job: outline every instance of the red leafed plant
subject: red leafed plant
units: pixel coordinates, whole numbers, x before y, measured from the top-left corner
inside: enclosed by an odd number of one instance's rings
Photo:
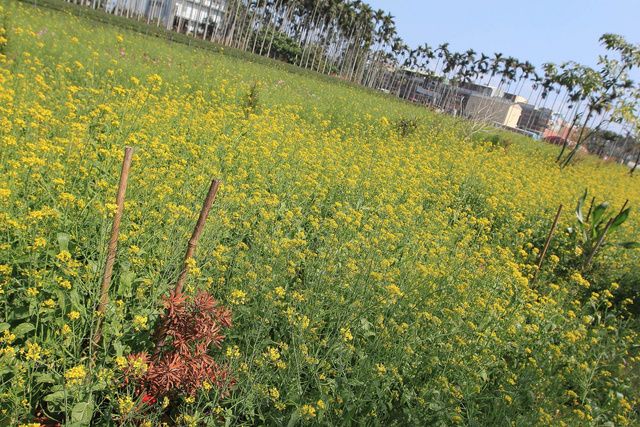
[[[227,389],[235,384],[235,379],[231,377],[226,366],[219,365],[208,352],[212,344],[219,348],[226,335],[221,335],[221,329],[231,327],[231,313],[227,308],[219,306],[208,292],[199,292],[196,297],[190,298],[181,293],[172,292],[169,297],[163,297],[164,312],[161,316],[162,320],[157,343],[164,343],[151,359],[146,352],[127,356],[127,365],[121,369],[124,374],[123,384],[131,383],[135,385],[137,395],[142,397],[143,406],[140,410],[142,414],[160,399],[166,397],[171,401],[175,401],[179,394],[195,395],[199,389],[216,389],[223,395],[228,395]]]
[[[217,303],[208,292],[199,292],[196,297],[189,299],[181,293],[172,293],[169,298],[163,297],[164,314],[160,317],[164,320],[165,333],[171,340],[149,365],[144,378],[144,387],[150,396],[166,396],[181,392],[193,395],[202,387],[205,381],[211,386],[223,390],[234,382],[225,367],[221,367],[207,352],[212,344],[219,348],[225,336],[220,333],[221,328],[231,327],[231,312],[225,307],[216,307]]]

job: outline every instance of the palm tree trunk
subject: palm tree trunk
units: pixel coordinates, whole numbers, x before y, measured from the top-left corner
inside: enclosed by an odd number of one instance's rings
[[[211,21],[211,11],[213,3],[213,0],[207,0],[210,2],[209,3],[207,11],[205,27],[203,33],[202,39],[205,40],[207,39],[208,30],[210,21]]]
[[[229,20],[229,23],[225,33],[223,34],[225,38],[223,44],[230,47],[233,40],[233,33],[235,32],[235,28],[237,24],[237,20],[241,3],[241,0],[236,0],[235,3],[236,6],[233,19]]]
[[[593,108],[589,108],[586,120],[585,120],[580,133],[578,139],[574,148],[569,154],[561,167],[566,167],[579,149],[583,141],[584,136],[584,132],[587,127],[588,123],[591,118],[593,112]]]
[[[566,149],[569,137],[579,117],[579,116],[576,111],[576,113],[573,120],[571,125],[564,139],[562,148],[560,153],[554,163],[558,163],[562,157],[563,154]]]
[[[633,172],[634,172],[638,164],[639,162],[640,164],[640,147],[637,147],[637,153],[635,162],[632,168],[629,173],[630,176],[633,176]]]

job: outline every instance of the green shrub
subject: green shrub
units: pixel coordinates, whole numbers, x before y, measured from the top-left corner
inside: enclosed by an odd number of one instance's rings
[[[268,52],[271,58],[293,64],[302,56],[303,50],[292,38],[281,32],[275,31],[271,29],[265,30],[263,29],[254,33],[250,40],[250,45],[256,45],[260,47],[264,39],[263,53]]]

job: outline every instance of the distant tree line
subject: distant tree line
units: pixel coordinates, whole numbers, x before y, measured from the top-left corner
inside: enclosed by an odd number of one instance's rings
[[[435,47],[424,44],[411,48],[399,37],[393,15],[380,9],[375,10],[361,0],[165,0],[166,16],[175,17],[171,22],[162,22],[157,10],[162,1],[136,0],[80,0],[83,4],[95,8],[103,8],[120,15],[140,19],[222,44],[291,63],[320,73],[331,74],[374,89],[381,89],[409,99],[419,85],[434,93],[433,106],[447,112],[448,105],[457,105],[454,98],[465,85],[495,85],[497,92],[520,96],[524,90],[529,103],[541,108],[562,111],[572,130],[567,134],[557,161],[561,166],[569,164],[578,150],[586,145],[600,153],[596,140],[608,147],[620,138],[601,139],[614,129],[629,134],[624,145],[640,139],[637,107],[640,89],[629,79],[628,70],[640,66],[640,48],[616,34],[604,34],[599,40],[608,52],[598,60],[598,70],[569,60],[560,64],[546,63],[537,71],[532,63],[499,53],[487,54],[470,49],[463,52],[452,51],[448,42]],[[176,15],[178,3],[182,9],[190,4],[191,16]],[[621,144],[617,143],[611,154],[618,153]],[[147,7],[141,7],[142,2],[149,2]],[[417,71],[422,78],[413,77]]]

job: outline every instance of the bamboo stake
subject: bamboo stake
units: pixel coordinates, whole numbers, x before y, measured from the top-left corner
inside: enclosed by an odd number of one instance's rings
[[[125,151],[118,189],[116,199],[117,210],[113,220],[107,258],[104,273],[101,292],[101,297],[98,309],[99,316],[97,330],[93,340],[96,345],[100,341],[102,320],[104,316],[106,304],[108,300],[108,291],[111,281],[116,253],[120,226],[123,209],[126,190],[134,148],[127,146]]]
[[[188,261],[193,256],[206,221],[217,193],[220,183],[219,179],[213,179],[201,211],[196,225],[192,235],[188,243],[188,247],[184,259],[181,272],[176,285],[174,292],[176,295],[182,292],[189,268]]]
[[[187,275],[189,270],[189,261],[193,256],[208,216],[220,185],[220,181],[214,178],[212,182],[202,208],[197,222],[192,235],[188,243],[188,247],[182,265],[182,269],[172,295],[178,295],[182,293]],[[164,345],[166,338],[167,323],[165,321],[158,332],[156,346],[153,355],[154,360],[159,356]]]
[[[606,226],[596,244],[589,255],[587,260],[583,268],[583,271],[588,267],[594,256],[596,252],[600,246],[606,235],[606,234],[613,223],[614,219],[615,218],[610,218]]]
[[[626,199],[626,200],[619,212],[620,215],[624,210],[628,202],[628,199]]]
[[[538,272],[540,269],[544,258],[548,249],[553,234],[557,226],[558,221],[563,208],[562,203],[559,207],[553,223],[544,246],[538,262],[536,271],[535,271],[531,281],[533,283],[536,277]]]

